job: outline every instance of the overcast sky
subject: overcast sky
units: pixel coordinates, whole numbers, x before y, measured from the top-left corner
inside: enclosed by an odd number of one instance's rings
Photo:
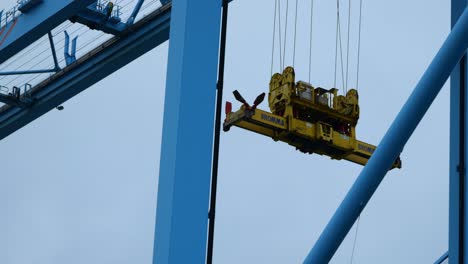
[[[152,256],[168,43],[162,45],[65,103],[65,111],[54,110],[0,142],[0,263],[15,264],[82,264],[104,264],[151,263]],[[214,263],[301,263],[363,167],[345,161],[336,161],[323,156],[304,154],[287,145],[237,128],[221,135],[220,173]],[[449,90],[447,84],[402,152],[403,169],[390,172],[362,214],[353,263],[365,264],[416,263],[431,263],[448,249],[448,178]],[[450,27],[450,1],[397,0],[393,1],[364,1],[359,95],[361,115],[357,129],[357,139],[374,144],[378,143],[447,35]],[[270,74],[274,0],[235,0],[230,6],[226,64],[225,99],[233,101],[232,91],[238,89],[250,102],[261,92],[267,92]],[[336,1],[316,0],[314,13],[311,84],[331,89],[334,78]],[[310,0],[299,0],[298,33],[295,64],[297,80],[308,80]],[[351,87],[356,83],[356,45],[358,1],[353,0],[349,73]],[[339,249],[331,263],[350,263],[355,230],[353,229]],[[292,64],[293,27],[288,29],[286,63]],[[347,1],[342,1],[343,39],[346,32]],[[0,8],[12,6],[16,0],[0,0]],[[274,71],[280,70],[276,53]],[[259,107],[268,110],[266,101]],[[283,13],[286,1],[282,0]]]

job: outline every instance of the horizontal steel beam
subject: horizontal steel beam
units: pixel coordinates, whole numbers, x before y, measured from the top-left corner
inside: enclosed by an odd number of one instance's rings
[[[86,89],[157,46],[169,39],[171,5],[169,4],[157,10],[124,31],[121,36],[112,38],[62,70],[31,89],[27,92],[26,96],[35,100],[33,105],[25,109],[14,106],[3,106],[0,110],[0,139],[2,139]]]
[[[19,75],[34,74],[47,73],[56,72],[59,70],[57,69],[43,69],[41,70],[36,70],[20,71],[2,72],[0,72],[0,76],[11,75]]]
[[[26,14],[20,15],[11,21],[7,25],[3,25],[0,29],[0,64],[4,62],[49,32],[53,29],[73,16],[81,10],[85,9],[90,4],[97,0],[44,0],[32,9]]]
[[[2,94],[0,94],[0,102],[10,105],[17,106],[17,107],[24,108],[28,106],[29,105],[11,96],[6,95]]]

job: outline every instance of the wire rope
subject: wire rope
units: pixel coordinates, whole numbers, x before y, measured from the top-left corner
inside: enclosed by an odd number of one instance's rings
[[[5,69],[11,65],[18,61],[17,59],[25,58],[27,57],[24,57],[33,51],[38,47],[49,40],[48,39],[47,37],[46,39],[44,35],[44,37],[39,40],[39,41],[32,45],[26,50],[22,53],[18,53],[18,54],[10,59],[9,59],[5,65],[2,64],[2,67],[0,67],[0,71],[4,70]],[[52,35],[55,37],[58,34]],[[17,58],[14,57],[19,57],[16,59]]]
[[[276,26],[276,22],[277,6],[278,0],[275,0],[274,17],[273,22],[274,20],[273,27],[273,34],[272,47],[271,64],[271,69],[270,74],[272,77],[273,73],[274,57],[275,41]]]
[[[98,37],[93,39],[82,46],[76,51],[78,52],[80,51],[84,48],[88,46],[104,36],[108,36],[107,34],[103,34]],[[22,64],[14,70],[17,70],[41,55],[46,52],[51,48],[47,48],[35,56],[32,60],[29,60]],[[79,31],[80,31],[85,28],[85,31],[81,33],[80,32],[81,36],[85,35],[86,33],[90,32],[90,29],[81,27],[71,32],[72,35]],[[25,78],[26,75],[18,75],[18,76],[9,81],[6,85],[8,85],[18,80],[18,79]],[[141,11],[145,10],[146,9],[151,5],[156,2],[156,0],[152,0],[142,7]],[[47,73],[42,73],[38,74],[33,74],[34,77],[28,81],[26,82],[29,83],[41,76],[42,76]],[[46,60],[47,60],[48,56],[36,63],[27,70],[30,70],[37,66]],[[62,30],[68,28],[74,24],[68,24],[70,25],[65,25],[60,28],[54,30]],[[56,43],[56,45],[64,41],[64,37]],[[132,2],[129,2],[124,5],[124,7],[128,6]],[[63,58],[58,62],[61,63],[64,61],[64,58]],[[0,80],[4,79],[5,78],[9,76],[4,76],[6,77],[1,77]],[[58,33],[53,36],[55,36],[61,33]],[[48,39],[46,39],[42,41],[46,41]],[[35,49],[30,49],[33,50]],[[27,75],[30,76],[32,75]]]
[[[23,57],[27,55],[33,51],[39,46],[48,41],[48,38],[43,38],[40,40],[32,45],[23,53],[18,54],[18,56]],[[53,34],[53,37],[56,37],[58,35],[62,34],[62,32],[70,27],[74,24],[65,22],[56,28],[52,30],[60,32]],[[2,67],[1,66],[0,70],[3,70],[12,64],[18,61],[13,59],[8,63]],[[155,2],[157,0],[152,0],[142,7],[142,10],[146,9],[149,5]],[[120,8],[122,9],[128,6],[133,2],[131,1],[125,4]],[[79,30],[83,28],[80,28],[71,33],[72,34],[76,33]],[[40,54],[49,50],[49,48],[44,49]],[[63,39],[61,40],[54,44],[59,44]],[[31,61],[30,59],[27,61]],[[0,78],[0,80],[2,79],[4,78]],[[24,66],[24,63],[23,65],[20,66]],[[18,69],[17,67],[15,70]]]
[[[79,27],[70,33],[70,35],[81,34],[81,36],[85,35],[86,33],[90,31],[90,29],[85,27]],[[17,70],[28,63],[29,62],[31,62],[36,58],[42,54],[46,52],[50,51],[50,47],[46,47],[45,49],[41,49],[42,51],[37,54],[36,55],[33,59],[30,59],[24,63],[14,69],[14,71]],[[60,46],[57,45],[65,41],[65,37],[64,37],[55,42],[55,46],[60,48],[56,49],[62,49],[65,47],[63,46],[58,47]],[[70,25],[65,28],[68,28],[74,24],[70,24]],[[59,33],[54,36],[61,34]],[[2,79],[1,77],[0,80]],[[83,30],[84,28],[84,32]]]
[[[349,64],[349,57],[350,39],[350,33],[351,15],[351,0],[349,0],[348,3],[348,18],[347,39],[347,43],[346,62],[346,77],[345,84],[346,92],[348,89],[348,82]]]
[[[279,53],[280,59],[280,73],[283,69],[282,52],[282,41],[281,36],[282,32],[281,27],[281,0],[278,0],[278,16],[279,24],[278,22],[279,34],[279,47],[280,55]]]
[[[352,264],[354,260],[354,255],[357,242],[357,241],[359,226],[361,216],[360,214],[357,220],[355,232],[354,240],[353,244],[351,257],[350,260],[350,264]]]
[[[44,58],[28,68],[26,71],[32,70],[33,69],[43,62],[47,60],[49,57],[47,54]],[[6,85],[8,85],[25,75],[19,75],[15,78],[14,78],[7,83]],[[37,58],[38,57],[48,51],[50,49],[47,49],[42,52],[34,57],[33,59]],[[32,60],[24,63],[15,69],[14,71],[18,70],[19,68],[34,60]],[[80,34],[82,35],[82,36],[91,31],[90,29],[85,29],[87,30]],[[59,61],[59,63],[60,63],[64,61],[64,58]],[[78,31],[84,28],[80,28],[75,31]],[[0,78],[0,80],[4,80],[2,79],[7,77],[6,76],[2,78]],[[93,42],[97,39],[94,39],[90,42]]]
[[[345,94],[347,92],[343,89],[345,89],[344,78],[344,70],[343,51],[342,38],[341,27],[340,10],[339,4],[339,0],[338,1],[338,30],[339,42],[340,58],[341,72],[342,88]]]
[[[31,70],[37,67],[42,63],[47,60],[48,60],[49,56],[47,54],[46,56],[42,58],[43,59],[37,62],[33,65],[28,68],[27,70]],[[21,78],[25,79],[28,77],[24,77],[27,75],[17,75],[16,77],[9,81],[6,85],[8,85],[17,80],[21,80]],[[86,35],[89,32],[93,32],[89,29],[84,28],[80,28],[75,31],[78,31],[82,29],[86,29],[85,30],[81,35],[82,36]],[[87,46],[95,41],[101,37],[97,37],[99,38],[94,38],[90,41],[84,46]],[[65,59],[63,58],[59,60],[59,64],[63,62]],[[42,54],[48,50],[46,50],[40,54],[35,57],[37,57]],[[42,74],[49,74],[47,73],[40,73],[39,76]],[[100,36],[104,36],[106,35],[102,35]]]
[[[361,41],[361,37],[362,19],[362,10],[363,0],[360,0],[360,4],[359,19],[359,24],[358,43],[358,49],[357,62],[356,81],[356,90],[358,90],[359,84],[359,79],[360,63],[360,59]]]
[[[289,0],[286,0],[286,9],[285,22],[284,37],[283,54],[283,66],[286,67],[286,56],[287,38],[288,21],[289,5]]]
[[[22,57],[26,56],[28,54],[33,51],[39,46],[48,41],[48,38],[43,38],[37,42],[29,47],[28,48],[25,52],[21,54],[21,53],[16,56]],[[58,31],[60,32],[52,35],[55,37],[63,33],[59,31],[62,31],[63,31],[67,29],[73,25],[73,24],[67,21],[56,28],[52,30],[57,31]],[[3,70],[9,66],[18,61],[13,59],[15,57],[13,57],[11,61],[2,67],[1,66],[0,70]],[[149,5],[156,1],[157,0],[152,0],[144,6],[142,7],[142,11],[143,10]],[[133,1],[130,1],[123,5],[122,5],[121,9],[123,9],[130,5]],[[47,48],[46,51],[48,50]]]
[[[296,0],[295,5],[295,16],[294,33],[294,37],[293,54],[293,67],[295,67],[296,48],[297,30],[297,26],[298,8],[298,0]]]
[[[312,57],[312,49],[313,31],[313,18],[314,4],[314,0],[311,0],[311,13],[310,17],[311,17],[310,21],[310,25],[309,44],[309,71],[308,78],[309,84],[311,81],[311,75]]]
[[[339,38],[340,56],[341,73],[342,87],[343,90],[345,94],[346,92],[345,87],[344,72],[344,68],[343,53],[342,36],[341,29],[341,25],[340,18],[338,18],[338,32]]]
[[[28,80],[26,83],[30,83],[35,80],[43,74],[37,74],[36,76]],[[91,41],[89,42],[84,45],[79,49],[76,51],[78,52],[85,48],[86,47],[93,43],[93,41]],[[105,36],[108,36],[103,34],[104,35],[101,35],[94,40],[97,40]],[[58,62],[61,63],[65,61],[65,59],[63,58]]]

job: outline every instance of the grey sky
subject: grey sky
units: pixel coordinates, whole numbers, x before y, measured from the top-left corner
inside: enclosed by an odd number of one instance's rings
[[[14,264],[103,263],[151,263],[152,252],[168,42],[159,47],[64,104],[65,110],[61,112],[54,110],[0,142],[2,167],[0,175],[0,245],[0,263]],[[361,167],[345,161],[334,161],[322,156],[302,154],[289,146],[237,128],[221,136],[220,172],[215,251],[215,263],[300,263],[311,248],[360,171]],[[446,85],[402,153],[403,169],[390,172],[363,213],[360,224],[354,262],[359,264],[416,263],[431,263],[447,250],[448,214],[448,174],[449,91]],[[449,32],[450,1],[390,1],[364,1],[361,56],[360,93],[361,116],[357,130],[358,139],[377,144]],[[231,3],[226,67],[225,100],[234,101],[231,91],[237,89],[250,101],[257,95],[267,91],[270,74],[272,29],[274,0],[237,0]],[[315,0],[312,85],[330,87],[333,83],[336,1]],[[308,81],[309,1],[300,0],[296,66],[296,79]],[[331,263],[349,263],[354,233],[353,228]],[[353,43],[350,63],[350,85],[354,87],[356,55]],[[355,43],[358,1],[353,1],[352,42]],[[286,56],[288,65],[292,63],[292,32],[291,27]],[[0,0],[0,8],[11,6],[14,0]],[[266,102],[259,108],[268,109]]]

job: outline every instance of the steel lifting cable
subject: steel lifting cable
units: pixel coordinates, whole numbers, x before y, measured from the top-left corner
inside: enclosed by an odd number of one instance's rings
[[[355,235],[353,244],[351,257],[350,260],[350,264],[352,264],[354,260],[354,255],[356,246],[357,238],[358,234],[359,226],[361,215],[359,215],[359,216],[356,223]]]
[[[359,79],[360,61],[360,57],[361,41],[361,37],[362,19],[362,10],[363,0],[360,0],[360,4],[359,19],[359,23],[358,42],[358,51],[357,60],[356,85],[356,90],[358,90],[359,84]]]
[[[349,0],[348,3],[348,17],[347,40],[347,44],[346,63],[346,77],[345,84],[346,92],[348,89],[348,82],[349,64],[349,57],[350,39],[350,28],[351,18],[351,0]]]
[[[281,27],[281,0],[278,0],[278,19],[279,37],[279,49],[280,55],[279,53],[280,59],[280,71],[284,70],[283,69],[282,52],[282,41],[281,36],[282,32]]]
[[[289,4],[289,0],[286,0],[286,7],[285,24],[284,40],[283,51],[283,67],[286,67],[286,52],[287,36],[288,22]]]
[[[338,42],[339,18],[339,8],[337,8],[336,33],[335,57],[334,77],[334,88],[337,88],[337,71],[338,53]],[[337,6],[338,4],[338,0],[337,1]]]
[[[273,27],[273,32],[272,47],[271,64],[271,69],[270,74],[272,77],[273,73],[274,58],[275,42],[276,24],[276,22],[277,6],[278,0],[275,0],[274,17],[273,22],[274,20]]]
[[[358,90],[359,84],[359,78],[360,58],[361,37],[362,19],[362,12],[363,0],[360,0],[359,19],[358,41],[358,49],[357,62],[356,83],[356,90]],[[354,260],[354,255],[357,242],[358,233],[359,229],[359,225],[361,216],[360,214],[357,220],[355,235],[352,250],[351,258],[350,263],[352,264]]]
[[[313,31],[313,18],[314,4],[314,0],[311,0],[311,12],[310,27],[309,44],[309,74],[308,78],[309,84],[311,81],[311,74],[312,56],[312,49]]]
[[[295,5],[295,16],[294,33],[294,37],[293,54],[293,67],[295,67],[296,48],[297,31],[297,27],[298,7],[298,0],[296,0]]]
[[[224,79],[225,54],[227,30],[228,10],[228,0],[223,0],[222,9],[222,14],[221,35],[220,42],[219,63],[218,72],[217,95],[216,107],[214,143],[213,152],[212,175],[211,183],[210,204],[208,215],[209,222],[208,233],[207,258],[207,264],[212,264],[214,240],[215,216],[216,202],[217,190],[218,172],[219,150],[221,126],[221,121],[222,119],[221,114]]]
[[[341,29],[340,10],[339,1],[341,0],[337,0],[337,13],[338,31],[339,44],[340,54],[341,76],[343,88],[344,93],[346,93],[345,89],[344,70],[343,51],[342,42]]]

